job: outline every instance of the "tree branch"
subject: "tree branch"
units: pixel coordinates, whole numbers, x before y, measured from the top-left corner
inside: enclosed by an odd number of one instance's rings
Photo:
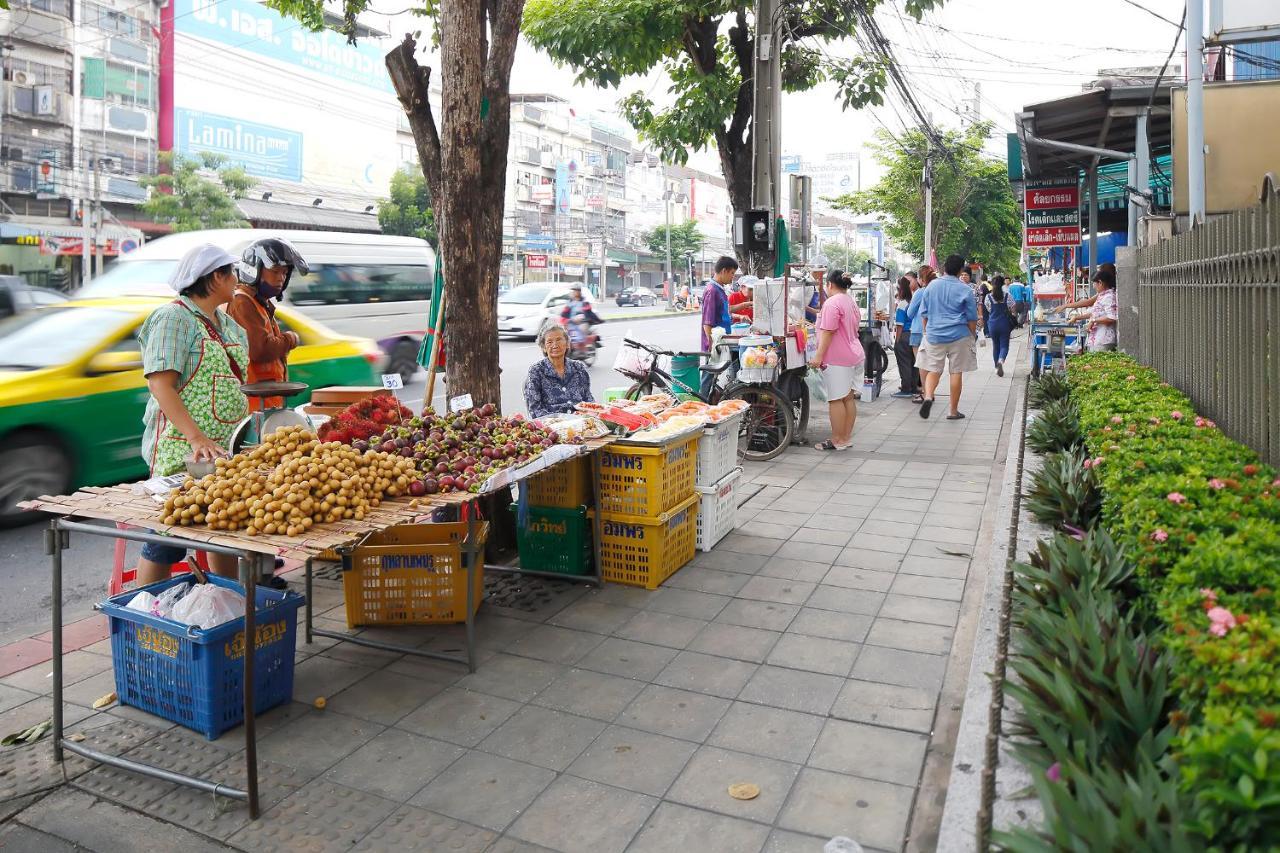
[[[430,67],[421,67],[415,58],[416,42],[411,35],[406,35],[403,41],[386,56],[385,60],[392,83],[412,129],[419,158],[433,199],[443,197],[442,178],[441,144],[437,124],[430,105],[429,96]]]
[[[742,140],[753,111],[752,90],[754,71],[753,41],[750,37],[744,7],[739,7],[736,14],[736,23],[729,31],[729,39],[739,66],[739,71],[742,82],[738,91],[733,116],[725,135],[732,141]]]
[[[719,20],[707,17],[703,17],[693,21],[687,20],[681,35],[681,40],[686,52],[693,61],[695,68],[705,76],[715,72],[717,64],[716,44]]]

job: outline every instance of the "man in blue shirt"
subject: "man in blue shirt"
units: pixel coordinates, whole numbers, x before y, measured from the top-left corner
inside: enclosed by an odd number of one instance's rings
[[[963,373],[977,370],[976,349],[977,307],[973,289],[957,277],[965,265],[962,255],[954,254],[947,257],[944,266],[945,275],[930,284],[924,293],[919,312],[924,319],[925,343],[919,354],[919,365],[925,376],[924,398],[920,412],[922,418],[929,418],[936,388],[945,364],[950,378],[950,412],[946,419],[957,420],[965,417],[958,409],[963,383]]]
[[[1014,312],[1020,325],[1025,323],[1030,307],[1030,288],[1019,279],[1014,277],[1008,290],[1014,305]]]
[[[701,348],[703,352],[710,352],[712,344],[712,333],[715,328],[720,328],[727,334],[731,331],[732,321],[727,298],[724,287],[731,283],[738,268],[737,260],[728,256],[723,256],[717,260],[715,267],[715,277],[708,283],[703,295],[702,310]],[[704,396],[708,396],[713,388],[717,377],[712,373],[704,373],[701,390]]]

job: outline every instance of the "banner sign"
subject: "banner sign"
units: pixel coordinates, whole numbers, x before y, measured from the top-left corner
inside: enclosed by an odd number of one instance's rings
[[[60,162],[60,152],[56,149],[43,149],[39,152],[35,180],[35,190],[37,199],[52,199],[58,197],[57,179]]]
[[[175,108],[175,147],[180,153],[192,156],[205,152],[222,155],[232,163],[240,165],[251,175],[294,181],[302,180],[302,135],[295,131],[243,121],[231,117]]]
[[[530,254],[525,256],[526,266],[531,269],[546,269],[548,265],[548,257],[544,254]]]
[[[1025,223],[1025,245],[1029,248],[1041,248],[1081,245],[1080,189],[1076,177],[1061,178],[1027,181],[1024,191]]]

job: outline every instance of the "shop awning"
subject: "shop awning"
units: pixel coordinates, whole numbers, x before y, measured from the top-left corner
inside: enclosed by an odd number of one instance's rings
[[[325,230],[381,234],[381,229],[377,216],[361,212],[327,209],[317,206],[291,204],[282,202],[245,199],[238,201],[239,209],[255,227],[300,230]]]
[[[84,234],[83,226],[75,224],[51,224],[31,222],[10,221],[0,223],[0,239],[9,239],[21,237],[32,237],[81,239]],[[140,241],[143,233],[138,229],[125,227],[109,222],[104,224],[98,232],[101,239],[116,242],[131,240]]]

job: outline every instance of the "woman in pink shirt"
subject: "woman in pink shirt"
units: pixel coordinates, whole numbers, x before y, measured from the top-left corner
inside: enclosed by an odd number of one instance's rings
[[[809,367],[821,370],[829,407],[832,432],[828,440],[816,446],[821,450],[846,450],[850,446],[857,413],[853,391],[861,382],[865,355],[857,333],[861,322],[859,309],[848,293],[853,280],[840,270],[833,270],[826,278],[827,299],[823,304],[816,326],[818,333],[818,350]]]

